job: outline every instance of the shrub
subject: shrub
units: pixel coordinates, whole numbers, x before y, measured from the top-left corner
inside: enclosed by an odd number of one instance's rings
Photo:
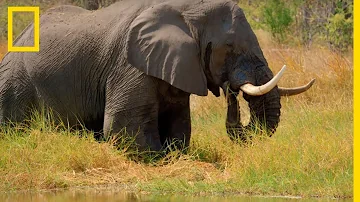
[[[350,4],[349,9],[336,9],[336,13],[330,18],[328,23],[326,27],[328,31],[328,39],[332,47],[338,50],[343,51],[347,50],[348,47],[352,45],[353,41],[353,31],[352,4],[351,6]]]
[[[268,4],[266,4],[263,8],[263,13],[264,21],[266,25],[270,30],[273,36],[280,41],[281,41],[286,37],[285,33],[293,21],[290,10],[291,9],[287,8],[284,2],[280,0],[270,0]]]

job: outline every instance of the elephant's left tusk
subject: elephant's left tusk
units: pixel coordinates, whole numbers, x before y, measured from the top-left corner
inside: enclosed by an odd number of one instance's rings
[[[309,83],[303,86],[292,88],[288,88],[278,87],[280,96],[289,96],[296,95],[302,93],[306,91],[312,86],[315,81],[315,79],[312,79]]]
[[[263,85],[259,86],[255,86],[251,84],[245,84],[240,87],[241,90],[245,93],[252,96],[260,96],[265,94],[272,90],[277,84],[282,76],[286,68],[286,66],[285,64],[282,68],[270,81]]]

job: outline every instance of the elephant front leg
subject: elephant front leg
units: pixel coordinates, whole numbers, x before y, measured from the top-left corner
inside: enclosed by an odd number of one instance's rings
[[[227,108],[226,127],[227,133],[232,140],[239,139],[243,141],[247,140],[246,139],[244,135],[243,126],[241,123],[241,120],[239,107],[239,103],[237,99],[237,93],[227,93],[226,97],[227,101],[228,109]]]
[[[162,111],[160,108],[159,121],[159,132],[161,141],[165,149],[184,149],[188,147],[190,142],[191,128],[190,109],[188,96],[183,102],[177,103],[165,103],[159,106],[163,107]]]
[[[157,126],[158,122],[157,115],[157,110],[156,105],[148,105],[144,106],[138,107],[135,109],[130,108],[122,111],[119,111],[113,114],[109,112],[105,113],[104,122],[104,135],[108,138],[112,135],[120,135],[126,137],[134,138],[136,145],[140,151],[150,150],[153,151],[160,151],[162,147]]]
[[[105,137],[114,134],[129,136],[134,138],[139,150],[143,151],[149,149],[152,151],[160,151],[162,147],[160,140],[158,128],[158,120],[159,102],[156,83],[154,79],[134,69],[128,68],[125,75],[119,75],[108,81],[106,99],[104,119],[104,131]],[[119,81],[118,78],[124,78]]]

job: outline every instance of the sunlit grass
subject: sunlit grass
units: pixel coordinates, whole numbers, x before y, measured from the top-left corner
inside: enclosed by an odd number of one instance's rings
[[[0,62],[1,60],[6,52],[7,52],[7,45],[5,44],[0,43]]]
[[[112,141],[96,142],[89,131],[70,131],[64,126],[60,126],[40,115],[34,117],[30,128],[23,126],[1,128],[0,134],[0,190],[47,189],[80,186],[111,185],[116,186],[123,184],[131,185],[135,190],[149,192],[210,193],[223,193],[281,195],[319,196],[330,197],[352,197],[353,157],[353,142],[352,57],[332,52],[325,48],[317,47],[306,49],[300,46],[295,48],[285,48],[272,42],[266,33],[259,31],[257,34],[268,62],[274,74],[285,64],[289,67],[279,85],[286,87],[302,85],[314,78],[318,80],[307,93],[292,97],[284,97],[282,101],[281,120],[276,133],[271,137],[255,138],[251,144],[240,145],[233,142],[228,138],[225,128],[226,102],[224,97],[216,98],[211,95],[205,97],[191,96],[192,136],[190,147],[187,154],[183,154],[179,151],[173,151],[163,158],[146,159],[136,158],[136,151],[129,150],[126,142],[117,147],[113,146]],[[239,96],[241,106],[242,122],[247,123],[249,114],[246,102]],[[0,45],[0,58],[6,47]]]

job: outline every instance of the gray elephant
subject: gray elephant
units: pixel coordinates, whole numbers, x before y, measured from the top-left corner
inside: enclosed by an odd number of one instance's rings
[[[104,135],[121,132],[125,127],[127,134],[136,136],[136,142],[142,150],[147,149],[158,151],[168,144],[173,143],[188,147],[191,131],[189,99],[190,93],[206,97],[209,89],[215,96],[220,96],[220,88],[229,88],[236,93],[242,90],[253,114],[273,132],[279,122],[280,110],[280,95],[300,93],[308,89],[310,84],[298,89],[279,89],[276,84],[282,74],[273,77],[255,35],[249,25],[242,10],[234,2],[225,0],[156,0],[142,1],[125,0],[96,11],[89,11],[73,6],[63,6],[50,9],[40,17],[40,51],[35,53],[12,52],[5,55],[0,65],[0,121],[21,122],[29,116],[30,111],[44,105],[53,109],[63,121],[75,126],[80,122],[89,129],[95,131],[102,131]],[[34,28],[31,24],[14,42],[15,46],[32,46]],[[238,104],[229,104],[227,129],[242,127],[238,118]]]

